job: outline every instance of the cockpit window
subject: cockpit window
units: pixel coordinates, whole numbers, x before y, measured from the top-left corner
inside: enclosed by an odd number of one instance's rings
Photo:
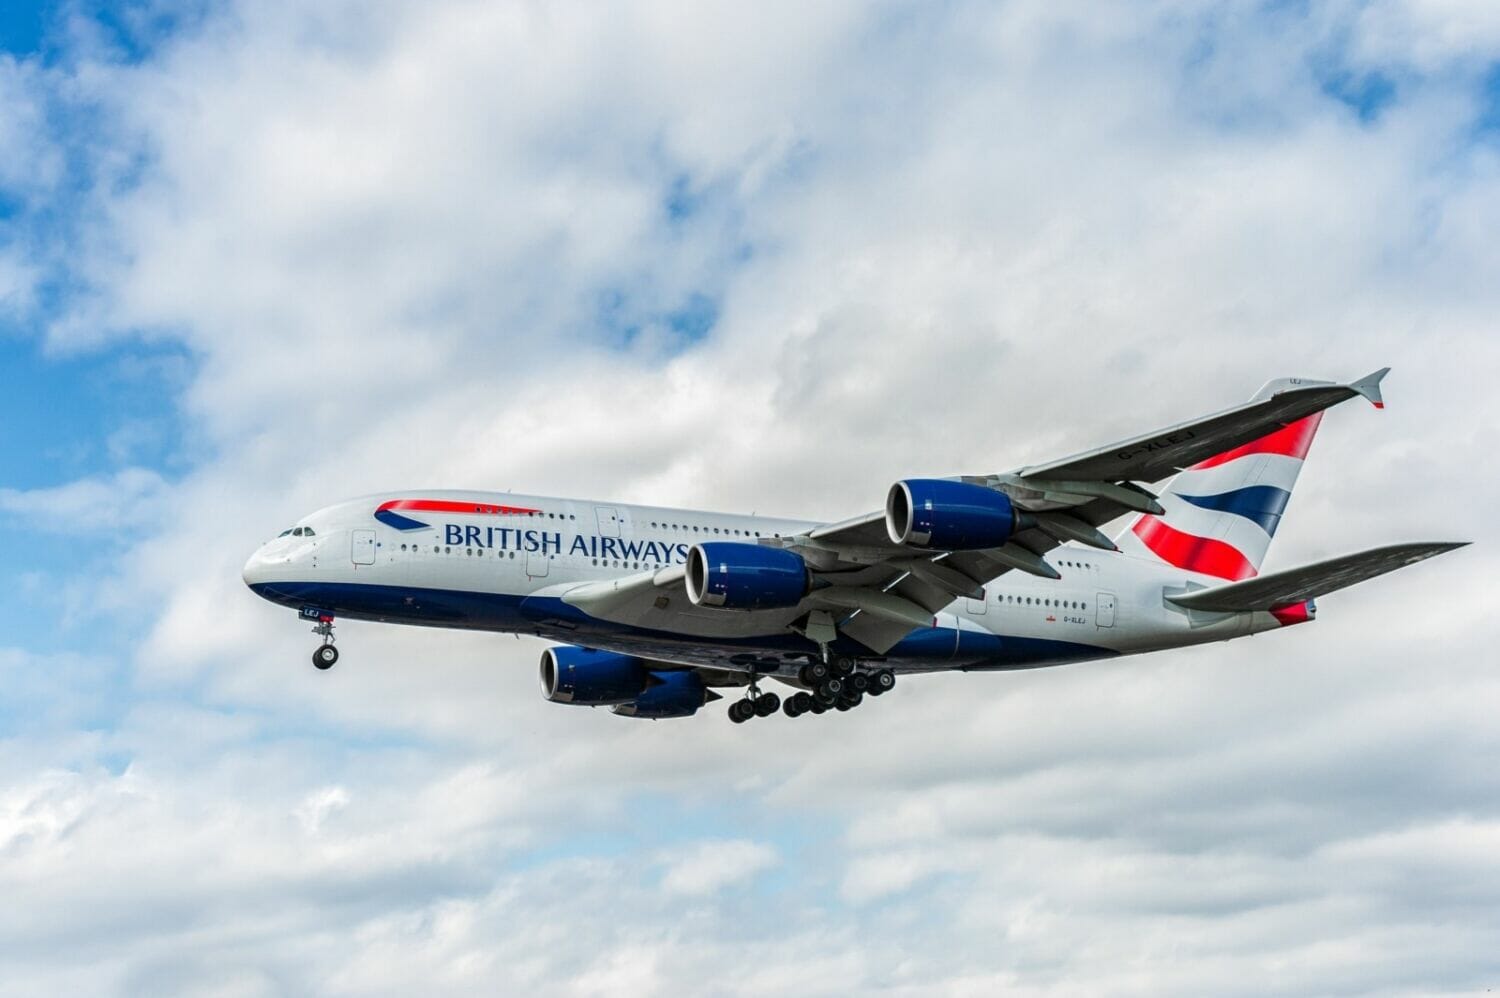
[[[288,528],[276,536],[280,537],[284,537],[293,534],[293,528]]]
[[[315,534],[314,530],[310,527],[304,527],[303,530],[303,536],[314,536]]]

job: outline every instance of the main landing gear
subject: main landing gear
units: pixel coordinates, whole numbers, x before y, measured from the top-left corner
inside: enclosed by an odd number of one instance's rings
[[[894,688],[896,677],[890,669],[862,670],[855,659],[834,655],[826,661],[814,660],[803,666],[798,677],[808,689],[791,695],[783,702],[775,693],[761,693],[753,675],[746,697],[730,705],[728,715],[731,721],[737,724],[755,717],[767,717],[779,708],[789,717],[797,717],[807,713],[822,714],[830,710],[848,711],[862,704],[867,696],[880,696]]]
[[[767,717],[776,712],[783,705],[780,697],[772,692],[761,693],[756,676],[752,672],[750,684],[747,688],[745,697],[732,703],[728,710],[729,719],[736,724],[742,723],[754,717]]]
[[[334,633],[333,616],[319,616],[317,625],[312,628],[312,632],[323,637],[323,644],[316,649],[312,655],[312,661],[315,667],[321,670],[326,670],[332,667],[338,660],[339,654],[334,644]]]

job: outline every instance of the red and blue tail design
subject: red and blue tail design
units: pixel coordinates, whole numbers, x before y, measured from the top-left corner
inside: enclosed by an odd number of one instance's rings
[[[1278,526],[1323,414],[1318,412],[1266,436],[1196,464],[1176,475],[1159,498],[1165,514],[1138,516],[1116,542],[1123,551],[1160,560],[1175,567],[1235,582],[1257,574]]]

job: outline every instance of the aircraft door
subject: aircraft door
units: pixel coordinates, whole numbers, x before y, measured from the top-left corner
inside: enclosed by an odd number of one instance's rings
[[[617,509],[613,507],[596,507],[596,516],[600,537],[620,537],[620,520]]]
[[[550,563],[549,555],[544,551],[527,552],[526,563],[526,571],[529,578],[540,578],[548,575]]]
[[[979,599],[964,598],[964,607],[966,612],[970,615],[982,615],[986,612],[987,602],[987,592],[984,592]]]
[[[374,565],[376,553],[375,530],[366,529],[356,529],[352,531],[351,550],[351,557],[354,565]]]
[[[1096,594],[1096,626],[1101,627],[1112,627],[1114,623],[1116,606],[1116,598],[1114,594],[1101,592]]]

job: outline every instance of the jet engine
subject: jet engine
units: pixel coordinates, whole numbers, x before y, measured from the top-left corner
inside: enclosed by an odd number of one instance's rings
[[[615,714],[639,718],[658,719],[690,716],[711,700],[720,699],[719,695],[707,689],[698,673],[690,670],[651,673],[652,685],[632,701],[612,707]]]
[[[803,559],[794,552],[769,546],[732,542],[702,542],[689,549],[685,568],[687,593],[693,605],[736,610],[786,608],[796,606],[811,589],[811,576]]]
[[[540,663],[540,679],[544,696],[552,702],[594,706],[628,703],[647,691],[653,682],[652,673],[640,660],[632,656],[571,646],[560,646],[544,649]]]
[[[1018,514],[1007,494],[986,487],[957,481],[916,479],[900,481],[890,488],[886,505],[886,523],[889,535],[895,543],[925,549],[955,551],[1001,547],[1018,529]]]

